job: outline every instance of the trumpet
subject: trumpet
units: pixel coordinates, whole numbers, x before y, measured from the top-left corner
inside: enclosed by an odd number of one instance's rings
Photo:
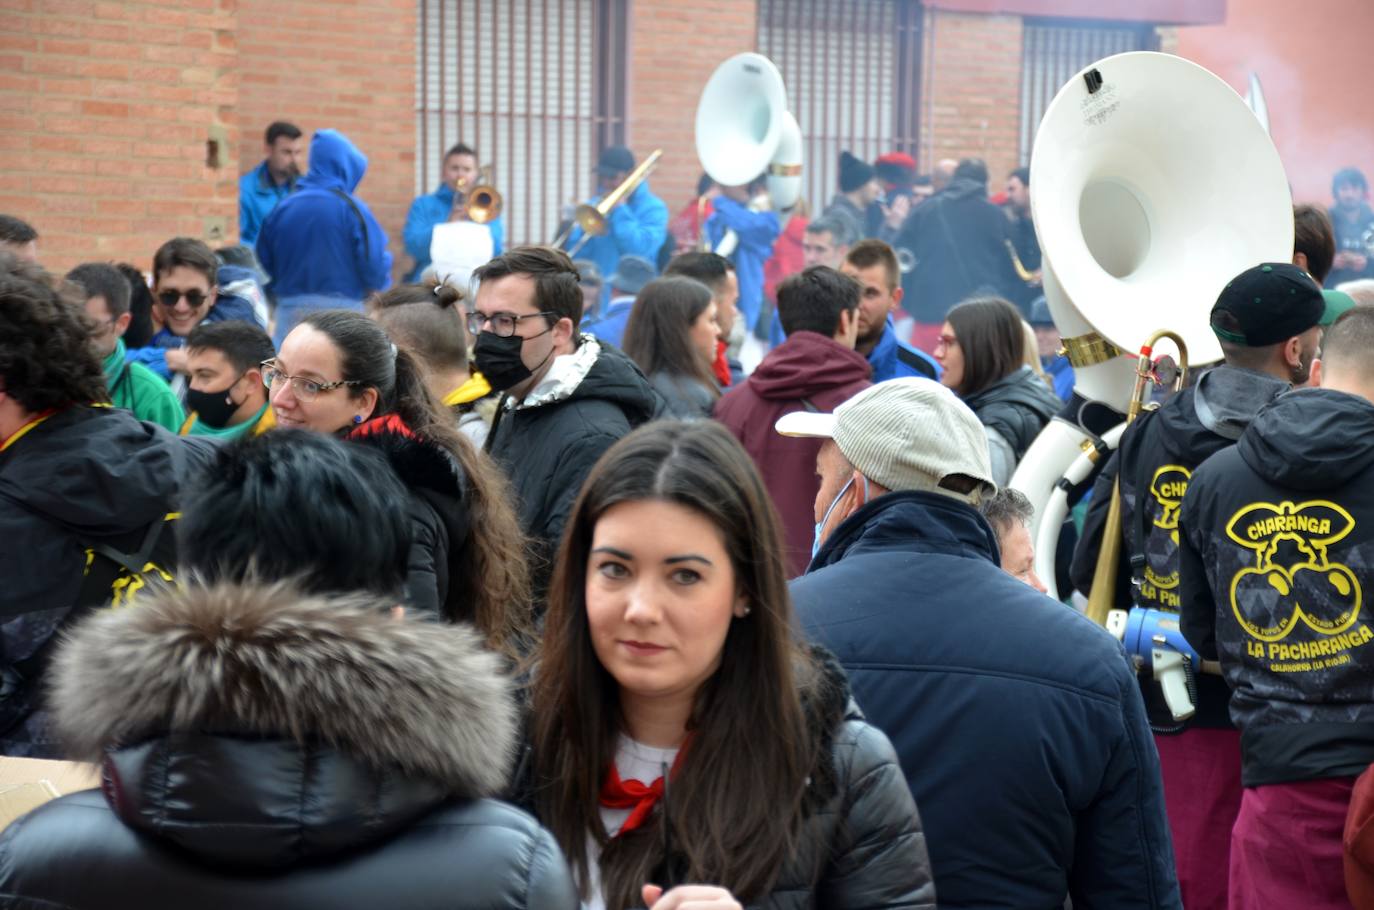
[[[454,182],[454,200],[450,215],[450,220],[468,220],[478,224],[486,224],[498,217],[503,207],[503,199],[492,183],[491,166],[487,165],[479,169],[477,179],[471,182],[460,179]]]
[[[584,203],[578,206],[569,225],[554,241],[553,247],[560,247],[566,242],[574,226],[582,227],[583,237],[567,252],[570,257],[574,256],[591,237],[605,235],[608,231],[607,219],[611,211],[626,199],[647,177],[663,154],[662,149],[655,149],[624,181],[594,205]]]
[[[1121,552],[1121,539],[1123,519],[1120,489],[1120,476],[1118,475],[1113,491],[1085,615],[1100,625],[1106,625],[1111,610]],[[1135,385],[1124,425],[1129,426],[1145,408],[1152,387],[1163,383],[1156,371],[1152,348],[1161,340],[1167,338],[1176,345],[1179,355],[1178,370],[1173,383],[1175,392],[1182,390],[1186,382],[1188,370],[1188,356],[1186,342],[1179,334],[1166,330],[1161,330],[1152,334],[1140,351],[1137,363]]]

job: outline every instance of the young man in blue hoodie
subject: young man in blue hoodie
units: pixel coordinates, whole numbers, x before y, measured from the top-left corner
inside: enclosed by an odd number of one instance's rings
[[[343,308],[361,311],[364,299],[373,292],[386,289],[391,283],[392,260],[387,236],[364,202],[353,194],[366,173],[368,159],[345,135],[331,128],[318,131],[312,139],[308,174],[298,184],[298,190],[279,204],[265,220],[256,248],[260,262],[271,277],[270,287],[278,302],[273,345],[278,346],[300,317],[313,310]]]
[[[647,177],[618,205],[607,216],[607,233],[589,238],[582,244],[584,234],[580,227],[573,227],[564,248],[570,251],[580,246],[579,258],[593,261],[604,276],[614,273],[623,255],[635,255],[655,263],[666,240],[669,215],[666,204],[651,192]],[[587,202],[594,205],[622,183],[636,167],[633,152],[624,146],[611,146],[602,151],[596,169],[598,195]],[[604,287],[602,298],[603,305],[610,300],[610,287]]]
[[[405,278],[407,282],[419,282],[431,262],[431,245],[434,228],[449,221],[468,220],[465,207],[455,212],[455,186],[460,182],[469,189],[478,181],[479,168],[477,151],[459,142],[449,149],[443,160],[440,184],[433,192],[416,198],[410,207],[403,234],[406,251],[414,261],[414,266]],[[492,257],[500,255],[503,250],[504,228],[502,219],[498,216],[485,224],[492,241]]]
[[[934,358],[904,343],[898,338],[894,328],[894,313],[899,311],[903,297],[897,258],[892,248],[881,240],[867,239],[855,244],[846,255],[840,270],[856,280],[862,288],[858,321],[858,336],[855,349],[868,359],[873,369],[872,382],[881,382],[896,378],[914,376],[938,380],[941,370]]]

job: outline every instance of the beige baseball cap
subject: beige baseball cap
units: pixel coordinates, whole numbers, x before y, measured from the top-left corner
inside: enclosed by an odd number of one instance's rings
[[[915,377],[890,380],[869,387],[838,406],[832,414],[801,411],[783,415],[775,424],[776,431],[783,436],[833,439],[846,459],[867,478],[893,491],[914,490],[936,492],[973,504],[997,490],[991,472],[986,433],[977,417],[953,392],[935,381]],[[953,475],[963,475],[981,482],[980,487],[968,495],[940,486],[941,481]]]

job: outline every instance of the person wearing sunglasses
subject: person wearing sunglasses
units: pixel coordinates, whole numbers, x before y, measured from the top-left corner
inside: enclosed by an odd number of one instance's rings
[[[285,338],[276,356],[260,365],[277,426],[336,435],[382,452],[409,491],[409,500],[395,504],[410,515],[414,531],[406,588],[408,605],[417,612],[476,625],[489,646],[514,658],[523,645],[529,602],[529,578],[524,556],[524,541],[500,472],[460,433],[449,414],[425,385],[426,372],[416,356],[394,343],[379,324],[365,315],[343,309],[308,313]]]
[[[186,376],[189,372],[184,346],[191,331],[203,322],[238,320],[264,327],[249,300],[236,294],[222,292],[219,281],[221,265],[214,252],[204,243],[193,238],[179,237],[165,242],[153,257],[152,316],[157,329],[146,347],[128,350],[129,361],[141,363],[171,383],[179,398],[184,399],[187,387]],[[245,270],[226,266],[226,275],[237,275]]]

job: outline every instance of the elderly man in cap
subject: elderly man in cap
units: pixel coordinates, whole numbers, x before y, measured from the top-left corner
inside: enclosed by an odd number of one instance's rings
[[[984,433],[975,415],[945,387],[927,380],[904,377],[867,388],[828,414],[797,412],[778,420],[778,433],[826,439],[818,457],[817,552],[806,574],[791,585],[804,633],[836,654],[867,717],[891,738],[923,819],[942,908],[1059,908],[1071,897],[1075,907],[1180,908],[1156,754],[1132,670],[1119,643],[1089,620],[1001,571],[996,536],[976,507],[994,489]]]
[[[603,342],[620,347],[629,315],[639,291],[657,276],[653,263],[639,256],[627,255],[620,259],[613,274],[609,277],[610,297],[609,303],[599,307],[594,317],[583,321],[582,331],[593,335]]]
[[[591,237],[580,247],[580,257],[594,261],[603,275],[609,275],[616,270],[622,257],[630,254],[655,264],[667,238],[669,212],[665,203],[651,192],[647,177],[619,204],[607,216],[607,233]],[[637,166],[633,153],[625,146],[612,146],[604,149],[599,158],[596,170],[598,194],[588,202],[593,206],[622,183]],[[567,240],[565,249],[574,250],[584,238],[580,227],[574,227]],[[602,303],[609,301],[607,293],[603,291]]]
[[[1133,422],[1097,481],[1070,571],[1076,588],[1087,594],[1092,585],[1114,485],[1119,480],[1122,513],[1120,562],[1112,596],[1115,607],[1167,611],[1174,622],[1181,607],[1179,510],[1197,467],[1216,452],[1233,446],[1261,410],[1308,379],[1313,370],[1326,306],[1320,289],[1308,274],[1288,262],[1256,265],[1235,277],[1221,292],[1210,314],[1210,324],[1219,341],[1226,362],[1202,375],[1198,382]],[[1228,860],[1231,827],[1241,802],[1240,738],[1228,711],[1229,692],[1221,677],[1199,673],[1192,695],[1196,713],[1179,723],[1151,674],[1142,674],[1141,685],[1151,722],[1162,731],[1157,738],[1181,888],[1187,907],[1208,910],[1227,907],[1227,878],[1217,872]]]

